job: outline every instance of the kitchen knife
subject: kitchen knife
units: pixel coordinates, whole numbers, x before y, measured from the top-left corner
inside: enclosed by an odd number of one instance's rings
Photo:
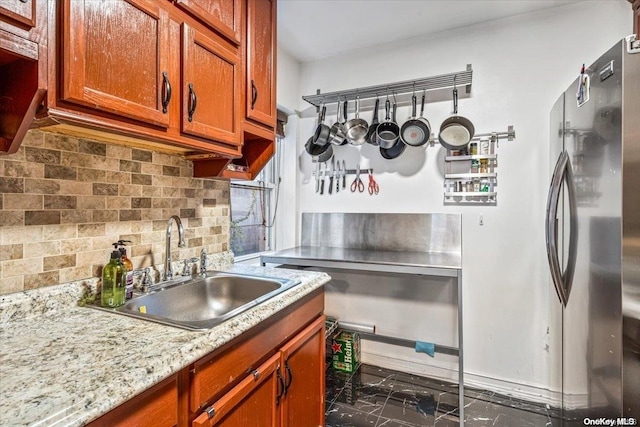
[[[322,195],[324,194],[325,180],[326,177],[323,173],[322,175],[322,179],[320,183],[320,195]],[[322,164],[319,165],[322,166]]]
[[[337,163],[336,182],[336,193],[339,192],[340,188],[340,182],[341,170],[340,161],[335,162]]]
[[[317,162],[316,164],[315,183],[316,184],[315,188],[315,192],[318,193],[320,189],[320,162]]]
[[[347,171],[346,167],[346,163],[343,159],[342,164],[342,179],[343,177],[342,184],[342,188],[345,189],[346,187],[346,171]]]
[[[332,194],[333,190],[333,186],[335,170],[335,160],[332,156],[331,163],[331,169],[329,182],[328,193],[331,194]]]

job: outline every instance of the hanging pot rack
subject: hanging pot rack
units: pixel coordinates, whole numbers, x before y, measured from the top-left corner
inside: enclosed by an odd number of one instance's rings
[[[472,81],[472,68],[471,64],[467,64],[466,70],[462,71],[417,79],[371,86],[338,91],[322,93],[318,89],[318,93],[301,97],[306,101],[316,107],[326,104],[336,103],[339,101],[352,101],[358,98],[363,99],[373,98],[393,94],[397,95],[409,93],[451,88],[455,86],[460,87],[464,86],[466,89],[466,93],[470,93]]]

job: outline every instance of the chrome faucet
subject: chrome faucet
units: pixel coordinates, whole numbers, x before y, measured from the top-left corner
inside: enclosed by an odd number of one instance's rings
[[[165,281],[173,279],[173,270],[171,260],[171,249],[172,221],[173,219],[175,221],[178,227],[179,240],[178,247],[185,247],[184,235],[184,231],[181,220],[177,215],[174,215],[169,218],[167,226],[166,241],[166,246],[164,267],[163,280]]]

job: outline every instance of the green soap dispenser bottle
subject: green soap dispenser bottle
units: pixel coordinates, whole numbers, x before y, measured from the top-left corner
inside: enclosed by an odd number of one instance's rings
[[[123,305],[125,302],[126,270],[121,260],[121,256],[120,251],[116,250],[111,253],[111,258],[108,264],[103,269],[102,280],[101,303],[102,307],[117,307]]]

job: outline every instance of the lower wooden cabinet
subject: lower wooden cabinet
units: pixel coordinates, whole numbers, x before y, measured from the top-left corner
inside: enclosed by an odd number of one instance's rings
[[[324,426],[324,364],[325,344],[324,329],[325,317],[321,316],[288,342],[274,355],[255,370],[249,373],[239,384],[210,406],[194,420],[192,427],[230,426],[228,427],[260,426],[319,427]]]
[[[89,426],[184,427],[218,426],[233,427],[317,427],[324,426],[325,392],[324,364],[325,356],[325,341],[324,290],[318,289],[205,357],[90,423]]]

